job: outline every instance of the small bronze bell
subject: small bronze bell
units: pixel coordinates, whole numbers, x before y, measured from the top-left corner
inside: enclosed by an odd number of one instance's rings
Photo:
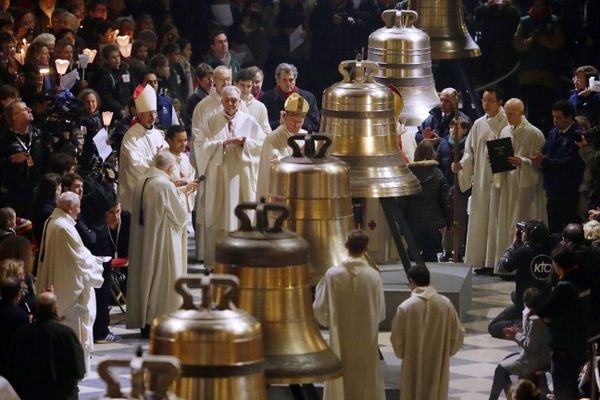
[[[176,291],[184,297],[182,309],[155,319],[152,325],[150,344],[151,353],[177,356],[181,360],[182,368],[182,376],[175,384],[177,395],[185,399],[220,400],[247,400],[266,399],[262,337],[260,324],[254,317],[234,307],[230,299],[237,296],[239,281],[234,275],[214,275],[206,276],[184,276],[175,282]],[[186,285],[200,283],[202,303],[199,309],[194,305],[192,295]],[[211,289],[217,285],[221,290],[221,301],[219,305],[213,304]]]
[[[181,368],[179,360],[175,357],[167,356],[148,355],[143,357],[115,358],[110,358],[100,361],[97,371],[99,376],[107,385],[107,390],[105,395],[100,399],[138,399],[175,400],[179,398],[169,392],[169,386],[181,374]],[[127,396],[122,392],[119,380],[112,370],[117,368],[130,368],[131,372],[131,391]],[[152,383],[146,382],[151,375]]]

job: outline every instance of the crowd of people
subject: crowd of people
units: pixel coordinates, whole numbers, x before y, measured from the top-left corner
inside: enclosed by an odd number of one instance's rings
[[[234,1],[222,7],[205,0],[157,1],[91,0],[16,0],[0,4],[0,198],[1,345],[0,376],[6,376],[23,398],[36,398],[34,379],[41,379],[60,398],[76,398],[76,383],[89,368],[89,354],[95,344],[122,340],[108,328],[113,268],[128,264],[126,325],[148,336],[152,319],[180,306],[172,283],[187,270],[187,236],[194,231],[197,259],[212,268],[216,241],[238,226],[234,206],[267,195],[270,165],[291,153],[286,139],[293,134],[319,131],[319,92],[338,81],[338,63],[364,51],[370,33],[382,26],[380,12],[407,6],[390,0]],[[459,91],[449,86],[440,91],[440,102],[413,135],[399,126],[401,149],[423,190],[401,202],[412,234],[425,261],[461,259],[478,273],[511,276],[517,281],[512,304],[490,323],[490,335],[515,340],[524,350],[497,366],[491,399],[508,386],[510,374],[523,374],[551,368],[555,393],[559,399],[577,398],[577,375],[586,355],[588,336],[598,334],[600,281],[596,269],[600,259],[600,109],[599,66],[600,30],[593,22],[600,12],[595,1],[464,1],[467,24],[483,50],[481,59],[469,66],[475,82],[484,83],[506,74],[518,63],[517,73],[482,91],[483,117],[461,109]],[[443,398],[448,390],[448,358],[460,348],[464,332],[450,303],[433,289],[427,269],[415,268],[408,273],[413,297],[399,307],[391,335],[395,353],[405,360],[402,389],[404,398]],[[365,376],[363,360],[368,360],[372,393],[382,393],[374,335],[383,312],[381,278],[361,260],[367,245],[364,233],[354,232],[348,240],[349,259],[326,274],[316,291],[315,312],[322,325],[350,324],[354,315],[344,313],[339,305],[357,301],[341,294],[348,285],[370,301],[371,321],[355,338],[332,335],[332,344],[344,361],[349,345],[356,357],[347,358],[349,378],[327,387],[330,398],[364,397],[351,376]],[[430,370],[409,368],[428,355],[415,351],[428,336],[413,337],[407,328],[428,313],[427,303],[439,317],[422,328],[426,331],[447,333],[439,348],[431,345],[429,350],[444,353],[440,372],[433,383]],[[493,173],[488,158],[488,141],[509,138],[512,146],[508,172]],[[19,374],[25,364],[35,364],[36,357],[47,357],[35,374]],[[68,376],[42,374],[58,365],[70,365]],[[573,72],[573,88],[568,94],[560,75]],[[359,335],[368,346],[363,354],[354,347]],[[59,354],[48,354],[52,346],[62,346]],[[528,392],[529,383],[521,383],[517,391]],[[363,279],[362,292],[352,283]],[[300,45],[291,49],[290,36]],[[438,70],[445,85],[450,79]],[[326,293],[338,290],[339,298]]]

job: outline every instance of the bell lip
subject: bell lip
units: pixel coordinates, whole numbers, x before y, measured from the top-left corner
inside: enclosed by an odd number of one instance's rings
[[[379,188],[367,187],[361,188],[353,187],[353,198],[378,198],[397,197],[401,197],[413,195],[421,192],[421,187],[419,184],[417,187],[413,187],[405,188],[407,187],[393,188]]]
[[[265,382],[268,384],[306,384],[311,383],[331,380],[336,379],[342,376],[341,368],[339,371],[323,374],[318,374],[307,376],[289,378],[283,377],[269,377],[267,374],[267,370],[265,370]]]

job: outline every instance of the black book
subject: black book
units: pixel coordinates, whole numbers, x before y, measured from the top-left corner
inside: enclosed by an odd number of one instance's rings
[[[505,172],[515,169],[517,168],[508,162],[508,157],[514,156],[514,151],[511,139],[507,137],[493,140],[486,142],[492,173],[496,173]]]

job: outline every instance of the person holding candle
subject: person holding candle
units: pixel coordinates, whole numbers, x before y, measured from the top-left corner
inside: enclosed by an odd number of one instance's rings
[[[49,70],[50,52],[48,48],[44,43],[38,42],[34,42],[28,47],[25,57],[25,62],[23,66],[24,82],[21,91],[21,95],[24,101],[29,104],[33,104],[37,94],[42,92],[49,91],[52,87],[51,79],[49,75],[50,69]]]

